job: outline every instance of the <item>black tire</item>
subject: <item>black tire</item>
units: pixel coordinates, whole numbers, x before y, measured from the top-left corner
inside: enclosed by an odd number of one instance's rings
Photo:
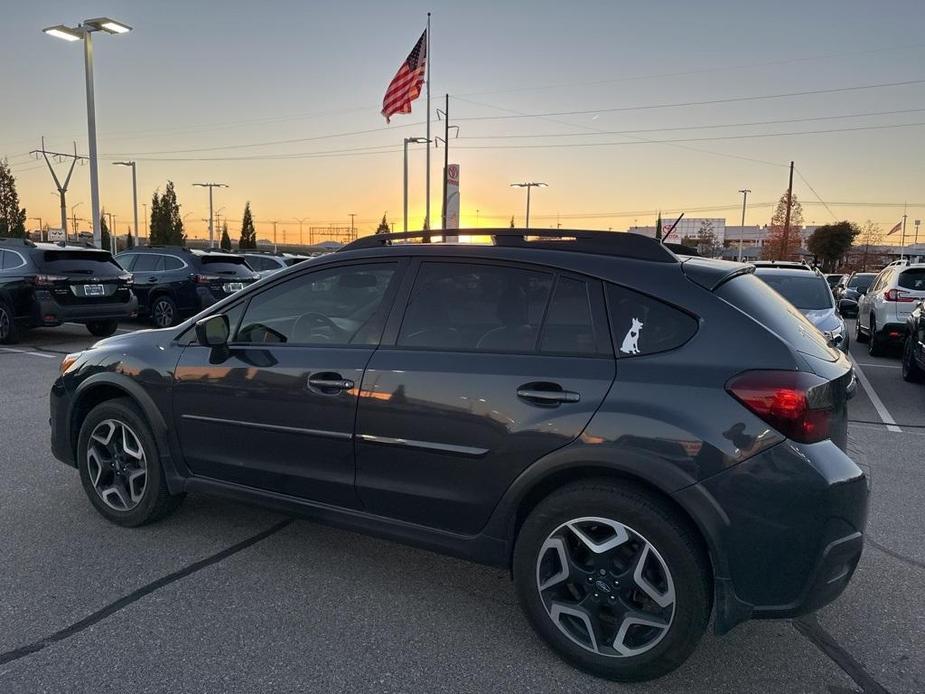
[[[168,295],[160,295],[155,298],[151,305],[150,314],[151,320],[156,328],[170,328],[178,322],[177,308],[175,303]]]
[[[139,408],[126,397],[103,402],[92,409],[83,422],[78,439],[77,456],[78,468],[82,484],[89,499],[100,514],[113,523],[128,527],[136,527],[159,520],[177,508],[185,495],[171,495],[168,491],[161,466],[156,443],[148,424]],[[114,482],[109,487],[117,486],[116,473],[105,464],[100,464],[95,454],[91,457],[89,453],[91,437],[99,427],[105,428],[107,422],[115,422],[128,427],[143,452],[145,463],[145,479],[138,499],[133,506],[122,509],[116,508],[104,499],[92,477],[95,471],[100,468],[106,471],[96,474],[96,480],[101,488],[105,474]]]
[[[905,381],[913,383],[920,383],[925,381],[925,371],[923,371],[916,361],[913,353],[915,337],[910,334],[905,340],[902,358],[902,376]]]
[[[868,354],[873,357],[883,356],[885,349],[882,338],[879,337],[877,333],[875,319],[871,314],[869,326]]]
[[[516,539],[513,563],[515,585],[522,608],[535,630],[559,656],[576,667],[594,675],[616,681],[639,681],[659,677],[679,667],[694,650],[706,628],[712,607],[712,573],[697,533],[669,504],[634,485],[592,479],[567,486],[547,497],[527,517]],[[563,530],[568,521],[589,517],[608,519],[627,529],[633,539],[617,545],[616,551],[639,540],[655,549],[656,560],[669,571],[668,591],[672,591],[671,619],[664,622],[668,625],[643,653],[628,655],[601,653],[611,649],[611,641],[601,632],[603,648],[596,652],[566,634],[563,626],[569,615],[554,622],[540,589],[541,572],[551,550],[545,543]],[[601,590],[613,603],[603,602],[596,614],[603,615],[610,634],[617,631],[617,642],[627,613],[608,612],[611,604],[620,609],[636,609],[625,607],[626,591],[639,595],[638,586],[630,580],[608,578],[610,590]],[[597,581],[583,573],[581,577],[560,579],[563,590],[572,591],[584,586],[584,601],[591,600]],[[597,562],[605,554],[587,555]],[[627,646],[628,629],[621,643]],[[578,541],[578,552],[587,549]],[[597,578],[598,567],[590,571]],[[592,533],[597,526],[589,525]]]
[[[16,324],[13,310],[6,301],[0,299],[0,344],[13,344],[17,342],[19,338],[19,332]]]
[[[103,321],[92,321],[87,323],[86,326],[90,334],[99,337],[108,337],[114,334],[118,327],[118,321],[114,320],[105,320]]]
[[[856,317],[855,326],[855,341],[859,344],[866,344],[868,341],[868,335],[862,332],[860,322],[860,318],[859,313]]]

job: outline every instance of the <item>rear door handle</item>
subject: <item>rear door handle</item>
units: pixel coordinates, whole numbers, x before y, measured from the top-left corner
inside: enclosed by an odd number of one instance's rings
[[[342,378],[340,374],[328,372],[314,374],[308,378],[307,385],[311,388],[319,391],[325,394],[334,394],[346,390],[350,390],[354,388],[355,384],[351,379]]]
[[[546,383],[530,383],[524,385],[517,389],[516,393],[519,398],[538,404],[547,405],[557,405],[561,403],[575,403],[580,401],[580,393],[576,392],[563,390],[558,384]]]

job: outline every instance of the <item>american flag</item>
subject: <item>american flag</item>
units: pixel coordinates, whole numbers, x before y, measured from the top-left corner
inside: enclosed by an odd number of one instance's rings
[[[402,64],[388,87],[383,100],[382,114],[389,123],[391,116],[397,113],[411,113],[411,102],[420,95],[427,64],[427,31],[425,30],[407,58]]]
[[[898,222],[890,231],[888,231],[886,235],[890,235],[898,231],[902,228],[902,222]]]

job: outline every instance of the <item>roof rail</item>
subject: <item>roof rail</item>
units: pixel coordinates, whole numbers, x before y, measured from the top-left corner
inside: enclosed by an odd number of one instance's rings
[[[340,248],[335,252],[391,246],[395,242],[438,237],[443,238],[445,234],[491,237],[495,246],[527,248],[579,252],[631,258],[659,262],[678,263],[678,258],[658,240],[634,233],[587,230],[544,229],[480,229],[437,230],[379,234],[362,237]]]
[[[28,238],[10,237],[0,237],[0,243],[11,245],[20,245],[30,247],[36,247],[35,243]]]
[[[170,249],[191,252],[190,248],[184,246],[167,244],[146,244],[145,246],[141,246],[133,248],[132,250],[143,249],[147,248],[150,249]]]

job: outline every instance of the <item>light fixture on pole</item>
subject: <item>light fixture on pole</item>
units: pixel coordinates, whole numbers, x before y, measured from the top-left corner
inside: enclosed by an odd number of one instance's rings
[[[228,185],[220,183],[209,182],[211,183],[194,183],[193,185],[197,187],[205,187],[209,189],[209,206],[210,210],[209,221],[209,244],[210,248],[214,248],[214,233],[213,200],[213,189],[217,187],[220,188],[228,188]]]
[[[102,242],[101,233],[97,150],[93,72],[93,57],[92,32],[102,31],[111,34],[122,34],[131,31],[132,27],[107,17],[85,20],[76,27],[58,25],[42,29],[47,35],[69,41],[83,40],[84,46],[86,96],[87,106],[88,136],[89,151],[92,219],[94,245],[101,247]]]
[[[408,232],[408,143],[428,143],[431,141],[424,137],[409,137],[404,139],[403,180],[403,202],[404,224],[404,231]]]
[[[136,161],[121,161],[119,162],[113,162],[113,165],[118,165],[131,167],[132,171],[133,201],[134,225],[134,246],[139,246],[138,215],[136,167]]]
[[[513,183],[509,185],[512,187],[517,187],[526,188],[527,192],[526,205],[526,209],[525,228],[529,229],[530,227],[529,223],[530,213],[530,195],[532,187],[548,187],[547,183],[539,182],[523,182],[521,183]]]
[[[746,205],[747,195],[752,191],[749,189],[742,189],[737,192],[743,193],[743,201],[742,212],[741,229],[739,237],[738,250],[738,262],[742,262],[743,258],[743,240],[745,223]]]

